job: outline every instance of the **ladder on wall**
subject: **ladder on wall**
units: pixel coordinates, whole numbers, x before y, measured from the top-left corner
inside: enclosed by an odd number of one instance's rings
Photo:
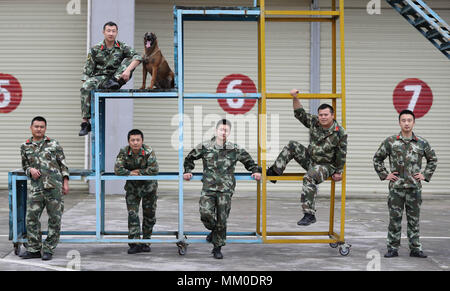
[[[450,59],[450,26],[433,10],[421,0],[386,0],[389,4],[423,35],[441,52],[448,58]]]

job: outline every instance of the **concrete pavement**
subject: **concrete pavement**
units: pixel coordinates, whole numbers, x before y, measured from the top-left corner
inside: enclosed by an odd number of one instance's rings
[[[152,243],[152,252],[133,255],[127,255],[128,244],[79,244],[59,243],[52,261],[32,260],[23,260],[14,254],[12,244],[8,239],[8,202],[7,191],[0,191],[0,270],[149,270],[198,271],[285,271],[312,270],[324,271],[333,270],[404,270],[409,271],[424,270],[429,271],[450,270],[450,195],[424,195],[421,216],[421,239],[427,259],[410,258],[406,236],[406,220],[404,216],[402,245],[397,258],[385,259],[383,256],[386,250],[386,236],[388,217],[386,196],[354,197],[347,197],[346,210],[345,241],[352,245],[349,256],[341,256],[338,251],[327,244],[244,244],[230,243],[223,247],[224,260],[215,260],[210,253],[212,245],[204,243],[194,243],[189,245],[184,256],[179,256],[177,246],[173,243]],[[269,197],[268,202],[268,231],[328,231],[329,198],[319,196],[317,203],[317,223],[310,226],[301,228],[295,224],[301,217],[299,209],[299,199],[291,193],[277,193],[276,197]],[[95,197],[86,193],[71,192],[65,199],[65,209],[62,230],[95,230]],[[256,200],[252,193],[236,193],[233,198],[232,207],[228,225],[228,231],[254,231],[256,218]],[[160,192],[158,201],[156,230],[177,230],[177,208],[178,202],[176,194]],[[106,229],[127,231],[127,215],[124,195],[106,195]],[[198,193],[186,193],[184,202],[185,220],[185,230],[206,231],[199,219],[198,206]],[[340,201],[338,198],[336,212],[336,222],[335,231],[339,230]],[[41,219],[43,230],[47,227],[45,211]]]

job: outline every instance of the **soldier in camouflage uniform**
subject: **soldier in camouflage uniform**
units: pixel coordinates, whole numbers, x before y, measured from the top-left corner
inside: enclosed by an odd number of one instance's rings
[[[145,181],[137,180],[127,180],[124,188],[126,191],[126,201],[128,213],[128,219],[129,239],[140,239],[140,233],[139,206],[142,198],[143,220],[142,227],[143,239],[150,239],[156,221],[157,193],[158,184],[156,180],[149,180]],[[150,146],[143,144],[144,139],[143,134],[140,130],[135,129],[128,132],[128,139],[129,145],[121,149],[116,159],[115,168],[115,174],[122,176],[157,175],[159,171],[159,167],[157,162],[155,153]],[[140,244],[130,243],[128,253],[133,254],[140,252],[150,252],[150,248],[149,244]]]
[[[81,108],[83,121],[81,127],[80,136],[86,135],[91,129],[89,121],[91,117],[91,99],[90,94],[91,90],[102,88],[117,90],[127,82],[131,77],[133,71],[142,61],[142,56],[137,53],[134,49],[123,42],[116,40],[118,29],[116,24],[112,22],[107,22],[103,28],[104,40],[90,49],[83,71],[82,81],[84,86],[80,89],[81,95]]]
[[[68,194],[69,190],[68,181],[69,177],[69,173],[63,150],[57,141],[46,136],[45,135],[47,123],[43,117],[37,116],[32,121],[30,128],[33,136],[21,145],[21,153],[22,167],[28,177],[31,178],[31,189],[27,199],[26,223],[27,235],[27,251],[20,255],[23,259],[40,258],[44,260],[50,260],[59,241],[61,224],[61,219],[64,207],[63,199],[63,195]],[[41,226],[39,220],[45,207],[48,214],[48,234],[43,244],[42,239]]]
[[[389,216],[389,222],[387,240],[387,245],[388,251],[384,256],[388,258],[398,256],[398,249],[400,245],[401,235],[401,224],[404,207],[406,208],[407,226],[407,235],[409,240],[410,256],[424,258],[428,257],[423,253],[421,244],[419,241],[419,227],[420,207],[422,202],[421,191],[422,188],[421,183],[422,180],[429,182],[437,166],[437,158],[434,151],[426,140],[414,134],[413,129],[415,122],[415,118],[414,113],[409,110],[403,110],[399,115],[399,124],[401,128],[401,132],[397,135],[391,136],[385,139],[376,152],[373,158],[374,167],[381,180],[389,180],[389,194],[388,198]],[[384,161],[389,156],[390,172],[385,168]],[[427,163],[425,168],[422,172],[422,160],[425,156]]]
[[[244,164],[245,168],[252,173],[252,177],[259,181],[261,177],[261,169],[253,160],[246,150],[228,141],[227,138],[230,134],[231,124],[228,120],[224,119],[218,122],[216,128],[216,136],[211,139],[200,144],[193,149],[186,157],[184,163],[184,179],[189,181],[192,177],[192,171],[195,166],[194,161],[200,159],[203,161],[203,177],[202,181],[203,185],[199,204],[199,208],[201,219],[205,227],[212,232],[205,238],[214,245],[212,253],[216,259],[222,259],[221,247],[225,245],[226,237],[227,220],[231,209],[231,199],[233,195],[236,184],[234,175],[236,163],[239,161]]]
[[[307,171],[303,178],[303,184],[301,196],[301,200],[304,217],[297,224],[305,226],[316,222],[315,214],[316,210],[315,205],[315,198],[318,189],[318,185],[330,177],[336,181],[340,181],[346,160],[347,146],[347,135],[344,129],[333,119],[334,115],[334,110],[330,105],[326,104],[319,105],[318,116],[306,113],[297,97],[298,90],[292,89],[290,93],[293,97],[293,105],[295,117],[306,127],[309,128],[310,142],[308,148],[296,141],[290,141],[288,145],[284,147],[272,166],[267,171],[267,176],[281,176],[290,160],[294,159]],[[274,179],[272,182],[277,183]]]

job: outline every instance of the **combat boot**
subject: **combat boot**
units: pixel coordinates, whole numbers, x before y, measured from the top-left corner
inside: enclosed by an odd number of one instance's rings
[[[218,247],[214,247],[212,251],[213,257],[216,259],[223,259],[223,256],[221,252],[221,248],[220,246]]]
[[[386,258],[398,257],[398,251],[395,249],[393,249],[389,248],[387,252],[384,256]]]
[[[130,247],[127,252],[129,254],[134,254],[142,252],[142,249],[140,245],[136,244],[129,244]]]
[[[311,224],[316,222],[316,220],[315,215],[307,213],[305,213],[304,217],[296,223],[301,226],[307,226]]]
[[[52,259],[52,255],[51,253],[47,253],[43,252],[45,253],[42,255],[42,260],[43,260],[47,261]]]
[[[88,134],[91,130],[91,124],[88,122],[82,122],[80,126],[81,126],[81,129],[79,133],[79,136],[84,136]]]
[[[116,90],[120,89],[121,86],[118,81],[117,82],[114,78],[110,78],[103,86],[103,88],[109,90]]]
[[[141,245],[141,251],[144,252],[151,252],[151,247],[149,245],[145,244],[143,245]]]
[[[410,257],[426,258],[427,258],[427,255],[424,254],[423,251],[419,250],[411,250],[410,255]]]
[[[22,259],[26,259],[41,258],[41,252],[37,251],[39,252],[32,252],[26,251],[18,256],[22,258]]]
[[[273,166],[272,166],[268,168],[266,172],[266,176],[279,176],[281,175],[277,173],[273,168]],[[270,180],[270,182],[275,183],[273,184],[277,183],[277,180]]]

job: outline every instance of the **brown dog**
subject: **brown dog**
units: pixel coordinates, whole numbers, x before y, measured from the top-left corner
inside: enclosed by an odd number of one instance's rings
[[[174,88],[174,72],[170,68],[166,60],[159,49],[156,35],[154,33],[150,33],[146,32],[144,37],[144,41],[143,68],[143,81],[142,85],[140,89],[145,89],[146,84],[147,72],[151,74],[152,77],[150,86],[146,89],[151,89],[155,88],[160,89],[165,89]]]

